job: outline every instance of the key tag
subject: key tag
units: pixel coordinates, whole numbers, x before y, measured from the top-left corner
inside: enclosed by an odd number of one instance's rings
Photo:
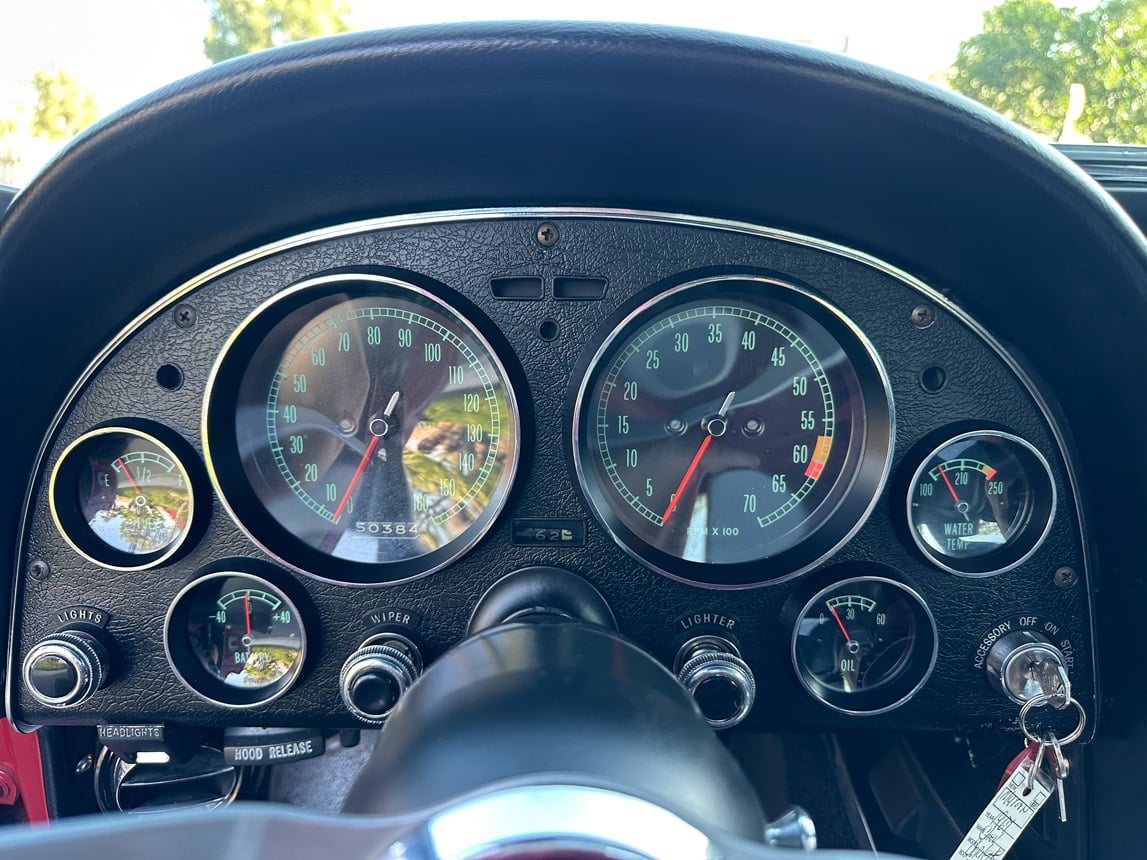
[[[1075,705],[1079,713],[1079,725],[1061,741],[1050,732],[1043,738],[1036,737],[1027,725],[1027,717],[1032,708],[1052,701],[1053,694],[1041,693],[1025,703],[1020,711],[1019,724],[1026,739],[1025,747],[1008,765],[994,796],[951,856],[951,860],[984,860],[988,858],[1003,858],[1054,792],[1059,794],[1061,821],[1066,820],[1066,806],[1063,793],[1063,782],[1068,773],[1067,762],[1061,748],[1082,736],[1086,723],[1086,713],[1078,702],[1067,698],[1067,702]],[[1049,747],[1051,775],[1043,767]]]

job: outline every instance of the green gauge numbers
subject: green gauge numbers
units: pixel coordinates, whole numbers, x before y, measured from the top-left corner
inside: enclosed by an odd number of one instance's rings
[[[464,553],[488,530],[506,500],[518,462],[519,421],[515,397],[504,367],[473,323],[439,297],[410,284],[366,274],[318,278],[284,292],[255,312],[232,338],[214,372],[204,426],[210,472],[235,520],[267,551],[294,568],[336,582],[377,583],[398,581],[434,571]]]
[[[937,653],[937,635],[931,614],[919,595],[904,585],[883,577],[861,576],[835,583],[816,594],[801,610],[792,638],[792,658],[800,682],[811,694],[835,710],[857,714],[880,714],[904,703],[923,685],[933,668]]]
[[[1012,569],[1032,555],[1048,533],[1056,507],[1056,490],[1047,461],[1030,443],[1011,434],[994,431],[976,431],[958,435],[933,450],[917,469],[909,487],[907,512],[911,535],[917,547],[932,563],[946,571],[969,576],[986,576]]]
[[[575,465],[584,491],[596,515],[619,544],[650,567],[684,581],[720,587],[740,587],[783,578],[806,569],[834,551],[867,517],[887,474],[892,438],[892,412],[887,380],[873,348],[842,314],[808,292],[764,278],[712,278],[675,288],[633,311],[597,352],[582,385],[575,411]]]

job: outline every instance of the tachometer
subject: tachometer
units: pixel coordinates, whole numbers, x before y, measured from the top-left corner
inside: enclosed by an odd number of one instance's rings
[[[323,277],[294,287],[255,312],[235,334],[215,370],[204,422],[206,450],[213,478],[236,521],[267,551],[301,571],[338,581],[389,582],[431,572],[461,555],[485,533],[505,502],[518,460],[518,416],[514,394],[503,365],[473,323],[439,297],[411,284],[376,275]]]
[[[874,349],[840,312],[806,291],[765,278],[723,276],[681,285],[633,311],[599,349],[582,384],[575,413],[575,461],[581,482],[594,511],[619,544],[654,569],[691,582],[722,586],[752,585],[798,573],[829,555],[858,528],[870,511],[887,474],[892,442],[892,410],[888,383]]]

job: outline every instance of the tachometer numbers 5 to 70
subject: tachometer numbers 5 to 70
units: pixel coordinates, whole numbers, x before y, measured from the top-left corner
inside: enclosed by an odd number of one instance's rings
[[[693,282],[670,290],[632,312],[606,341],[592,361],[580,391],[575,416],[575,462],[583,488],[597,516],[621,546],[654,569],[685,581],[718,586],[747,586],[796,574],[830,554],[859,527],[872,507],[887,472],[892,434],[892,416],[888,384],[877,355],[857,329],[837,310],[806,291],[761,277],[722,277]]]
[[[1020,564],[1036,550],[1048,532],[1056,506],[1056,491],[1047,461],[1032,445],[1017,436],[997,431],[973,431],[956,436],[935,449],[918,467],[911,482],[908,499],[908,517],[912,537],[920,551],[939,568],[962,575],[981,576],[1003,572]]]

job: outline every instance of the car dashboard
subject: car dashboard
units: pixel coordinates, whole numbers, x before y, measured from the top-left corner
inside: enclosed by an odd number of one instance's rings
[[[857,778],[858,806],[884,812],[882,846],[937,855],[953,846],[888,809],[888,785],[944,794],[940,830],[958,836],[989,797],[999,770],[960,779],[948,753],[887,775],[887,760],[907,761],[901,739],[955,738],[959,768],[1003,765],[1025,729],[1070,739],[1080,781],[1064,831],[1046,822],[1030,856],[1122,856],[1122,831],[1088,825],[1124,795],[1091,775],[1132,766],[1105,737],[1136,738],[1126,628],[1114,622],[1117,606],[1136,599],[1133,512],[1110,487],[1112,463],[1127,493],[1147,482],[1123,432],[1147,411],[1132,391],[1144,358],[1128,350],[1144,314],[1142,236],[1078,170],[972,107],[876,71],[803,49],[673,31],[544,24],[435,29],[333,39],[228,63],[109,120],[17,198],[0,226],[0,267],[10,318],[57,321],[21,330],[3,346],[23,417],[10,440],[28,495],[3,501],[14,563],[5,704],[12,724],[53,739],[55,766],[97,737],[161,730],[243,747],[243,732],[276,732],[276,743],[382,726],[394,692],[357,684],[361,661],[382,643],[408,683],[486,625],[509,581],[531,581],[537,605],[561,591],[557,615],[589,613],[689,685],[699,648],[719,652],[739,686],[734,720],[709,719],[750,770],[760,738],[787,738],[794,771],[803,734],[837,737],[812,769],[893,750]],[[1012,671],[1013,651],[1034,650],[1063,670],[1048,682]],[[1069,683],[1073,707],[1020,709],[1036,690]],[[61,670],[61,648],[81,653],[90,671]]]

